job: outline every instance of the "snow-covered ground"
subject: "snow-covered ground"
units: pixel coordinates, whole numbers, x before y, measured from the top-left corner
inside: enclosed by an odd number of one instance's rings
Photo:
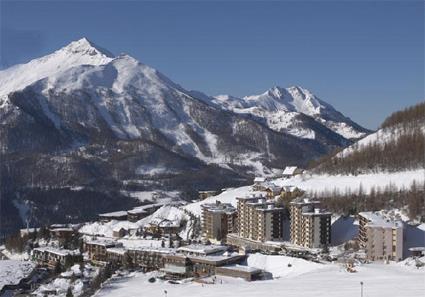
[[[265,281],[247,282],[239,279],[217,276],[216,284],[205,284],[190,282],[179,284],[172,284],[158,280],[153,284],[147,280],[155,274],[148,274],[136,273],[130,278],[113,280],[105,285],[95,296],[100,297],[129,297],[138,296],[161,297],[166,296],[170,297],[177,296],[192,297],[210,297],[214,296],[229,297],[241,296],[246,297],[269,296],[302,297],[317,296],[336,297],[355,297],[360,296],[360,282],[364,282],[364,297],[383,297],[396,296],[411,297],[424,296],[425,289],[424,269],[417,269],[413,266],[394,264],[367,264],[356,268],[357,273],[347,273],[340,264],[318,264],[305,261],[305,263],[297,259],[287,259],[282,256],[262,256],[266,257],[283,257],[279,260],[257,259],[251,263],[258,263],[261,267],[265,261],[265,268],[278,272],[281,277]],[[292,267],[286,266],[290,262]]]
[[[278,186],[293,185],[307,192],[322,192],[327,191],[331,192],[335,189],[339,190],[343,194],[345,190],[349,189],[353,192],[359,191],[360,185],[365,193],[368,193],[372,187],[378,188],[379,186],[383,191],[386,186],[392,185],[398,189],[409,188],[414,180],[418,183],[423,183],[425,179],[425,169],[419,169],[415,170],[405,171],[391,173],[387,172],[354,175],[329,175],[325,174],[321,175],[312,174],[303,174],[287,179],[278,179],[273,182]]]
[[[13,260],[0,260],[0,290],[6,285],[12,285],[17,284],[24,278],[30,275],[34,268],[35,264],[31,262],[27,261]]]

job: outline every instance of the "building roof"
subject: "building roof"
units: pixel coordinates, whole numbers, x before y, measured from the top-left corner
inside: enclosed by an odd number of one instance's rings
[[[312,198],[307,198],[299,197],[290,202],[290,204],[297,205],[303,205],[316,204],[320,204],[320,201],[314,200],[310,199]]]
[[[258,183],[265,182],[266,179],[263,177],[255,177],[254,179],[254,183]]]
[[[95,240],[89,240],[84,243],[92,245],[98,245],[106,247],[115,247],[122,246],[122,243],[116,241],[110,240],[105,240],[97,239]]]
[[[368,220],[368,222],[365,226],[371,227],[392,228],[401,228],[403,227],[403,223],[399,220],[393,220],[395,219],[390,217],[382,214],[378,212],[361,212],[358,214]]]
[[[107,252],[121,255],[123,255],[128,251],[125,248],[121,247],[113,247],[111,248],[107,248],[106,250]]]
[[[78,249],[76,250],[71,250],[46,246],[47,247],[42,247],[34,248],[33,251],[46,252],[62,256],[72,255],[70,256],[80,255],[81,253]]]
[[[100,217],[122,217],[127,215],[127,211],[116,211],[114,212],[104,213],[97,215]]]
[[[178,252],[182,252],[198,254],[208,255],[216,253],[221,252],[227,251],[228,248],[226,246],[212,245],[192,244],[190,245],[181,247],[177,249]]]
[[[133,214],[148,213],[150,209],[159,208],[165,204],[161,203],[156,203],[154,204],[149,204],[141,206],[136,207],[131,210],[127,211],[128,214]]]
[[[234,265],[229,265],[221,266],[220,269],[223,269],[235,271],[247,272],[252,274],[257,273],[259,273],[263,270],[253,267],[244,265],[236,264],[232,264]]]
[[[296,171],[299,168],[296,166],[289,166],[285,167],[285,168],[283,172],[283,175],[294,175]]]
[[[218,201],[215,202],[217,203],[205,203],[201,205],[201,208],[206,209],[211,212],[215,212],[232,213],[236,211],[236,209],[232,204],[228,203],[222,203]]]

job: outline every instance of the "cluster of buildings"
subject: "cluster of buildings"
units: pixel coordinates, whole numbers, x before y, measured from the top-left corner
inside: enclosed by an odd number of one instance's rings
[[[204,239],[216,243],[224,243],[242,248],[271,251],[276,248],[275,242],[282,242],[288,239],[297,246],[308,248],[322,248],[328,246],[331,240],[331,213],[319,208],[319,202],[305,198],[296,198],[289,203],[289,207],[284,205],[278,198],[289,189],[273,187],[257,179],[254,190],[262,192],[243,197],[237,197],[237,208],[230,204],[217,202],[202,204],[202,234]]]

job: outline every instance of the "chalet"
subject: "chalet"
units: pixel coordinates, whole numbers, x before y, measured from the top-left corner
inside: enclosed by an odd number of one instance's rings
[[[263,188],[263,183],[267,180],[263,177],[255,177],[254,180],[253,190],[256,191],[261,191],[265,188]]]
[[[107,255],[106,250],[109,248],[116,247],[120,247],[123,245],[122,244],[115,241],[109,240],[92,240],[84,242],[83,247],[84,251],[88,253],[89,259],[95,261],[101,261],[106,262],[107,260]]]
[[[99,219],[104,222],[110,221],[113,220],[127,220],[127,211],[114,211],[116,212],[103,213],[98,215]]]
[[[299,174],[303,173],[303,169],[299,168],[296,166],[286,166],[282,174],[284,178],[289,178]]]
[[[121,227],[116,227],[114,228],[113,228],[112,232],[112,236],[115,238],[120,238],[124,237],[127,233],[127,230],[125,228]]]
[[[267,192],[266,193],[266,197],[269,199],[273,198],[276,196],[280,195],[282,191],[282,188],[271,183],[266,183],[264,184],[263,185],[263,191]]]
[[[83,257],[79,250],[72,250],[62,249],[50,247],[39,247],[41,248],[36,248],[32,250],[32,257],[33,261],[37,262],[38,265],[46,266],[51,269],[55,269],[58,265],[62,268],[69,267],[76,263],[79,263],[83,261]]]

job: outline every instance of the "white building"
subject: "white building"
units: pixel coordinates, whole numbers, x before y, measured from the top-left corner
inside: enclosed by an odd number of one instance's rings
[[[385,216],[377,212],[361,212],[359,215],[359,239],[360,247],[365,250],[367,259],[374,261],[375,260],[389,260],[400,261],[403,257],[403,223],[401,222]]]

